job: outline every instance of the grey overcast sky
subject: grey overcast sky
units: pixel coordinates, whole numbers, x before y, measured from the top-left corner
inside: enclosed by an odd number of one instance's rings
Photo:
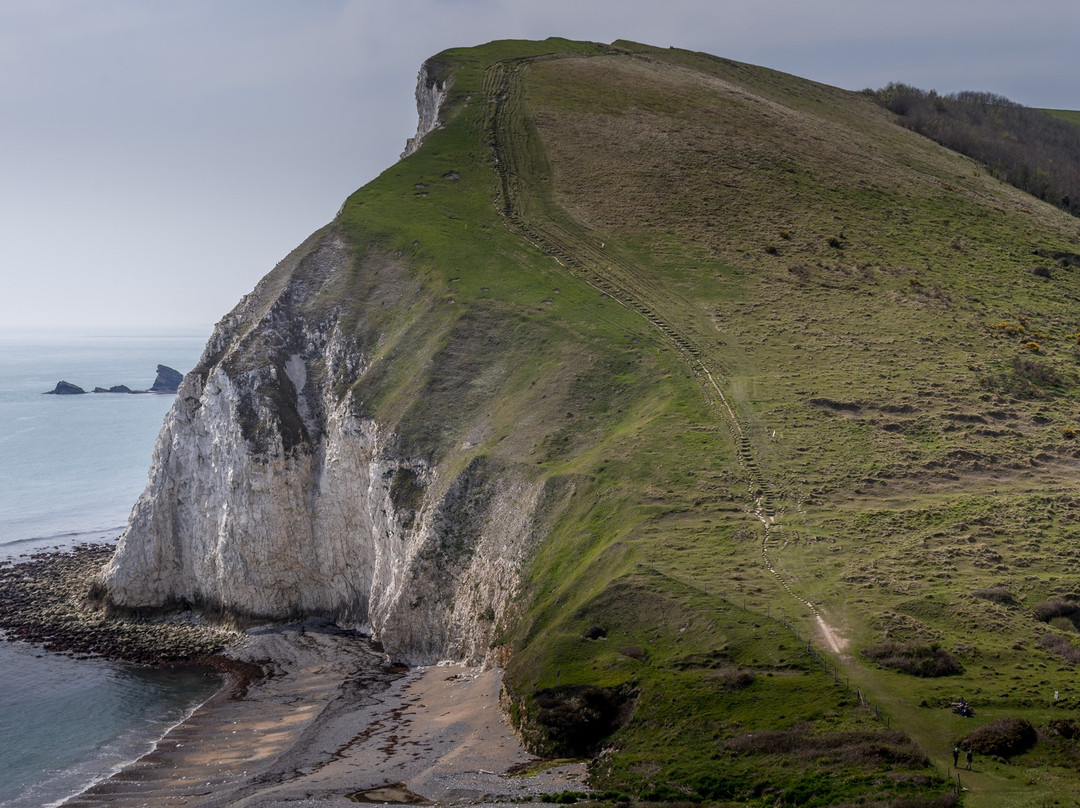
[[[394,163],[417,122],[413,92],[422,60],[448,47],[473,45],[496,39],[559,36],[605,42],[623,39],[704,51],[855,90],[900,81],[945,92],[968,89],[993,91],[1030,106],[1080,109],[1080,4],[1073,0],[644,0],[134,0],[0,0],[0,329],[72,326],[99,328],[200,326],[207,329],[305,236],[331,219],[346,196]]]

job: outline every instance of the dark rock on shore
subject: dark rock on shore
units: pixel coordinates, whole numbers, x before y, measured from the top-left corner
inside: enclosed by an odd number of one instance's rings
[[[170,367],[158,364],[157,369],[157,376],[154,383],[150,388],[150,392],[161,393],[167,392],[172,393],[176,392],[183,378],[183,374]]]
[[[63,380],[60,380],[56,385],[54,389],[50,391],[46,391],[46,394],[67,395],[85,394],[87,390]]]
[[[70,551],[35,554],[26,562],[0,564],[0,627],[9,641],[21,641],[39,645],[48,651],[76,656],[95,656],[141,664],[201,663],[215,664],[213,659],[239,634],[230,630],[204,624],[191,613],[180,613],[151,620],[107,616],[104,609],[90,598],[91,583],[100,569],[112,556],[114,548],[108,545],[83,545]]]

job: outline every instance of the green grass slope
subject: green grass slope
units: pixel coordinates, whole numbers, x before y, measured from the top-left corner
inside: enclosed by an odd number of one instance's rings
[[[1080,111],[1074,110],[1064,110],[1048,109],[1043,111],[1074,124],[1080,125]]]
[[[359,407],[394,424],[405,446],[459,469],[479,455],[521,465],[548,483],[547,540],[534,550],[524,587],[503,630],[511,712],[537,750],[594,756],[593,783],[611,796],[747,804],[949,804],[955,782],[948,753],[959,738],[997,718],[1026,719],[1039,731],[1033,748],[977,756],[973,772],[961,772],[965,805],[1037,805],[1073,792],[1076,786],[1077,632],[1069,605],[1077,583],[1080,346],[1080,229],[1076,220],[986,176],[975,164],[893,124],[890,115],[863,96],[705,55],[618,42],[610,46],[552,40],[446,51],[431,63],[453,80],[442,124],[420,149],[349,199],[336,224],[367,267],[380,261],[400,274],[400,298],[357,316],[357,330],[383,333],[368,374],[349,391]],[[929,679],[895,669],[929,652],[947,654],[959,672]],[[963,695],[977,710],[968,720],[947,709]],[[349,287],[324,292],[335,306],[350,298]],[[872,659],[864,651],[888,642],[891,652]]]

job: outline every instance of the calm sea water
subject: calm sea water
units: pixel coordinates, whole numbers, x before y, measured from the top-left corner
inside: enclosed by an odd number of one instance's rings
[[[12,558],[35,551],[87,542],[115,541],[147,479],[154,442],[173,397],[169,395],[91,394],[72,396],[41,395],[62,379],[87,389],[123,384],[132,389],[147,389],[154,381],[158,363],[186,372],[196,364],[210,329],[168,335],[128,334],[0,334],[0,558]],[[148,751],[161,735],[216,689],[218,680],[185,670],[153,670],[95,660],[73,660],[18,643],[0,642],[0,807],[51,806]]]

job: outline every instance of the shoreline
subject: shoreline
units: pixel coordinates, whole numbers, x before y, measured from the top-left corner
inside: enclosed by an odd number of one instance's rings
[[[201,702],[189,708],[179,720],[167,725],[158,737],[148,741],[149,749],[141,754],[114,764],[108,770],[92,778],[89,783],[71,792],[66,795],[44,805],[43,808],[62,808],[91,789],[122,773],[126,769],[157,749],[159,745],[172,731],[176,729],[189,719],[223,688],[228,687],[228,681],[224,677],[220,688]]]
[[[226,676],[222,687],[161,736],[149,752],[57,804],[69,808],[179,805],[205,808],[342,807],[363,802],[413,804],[476,804],[532,801],[564,791],[586,791],[584,762],[546,766],[524,749],[504,719],[500,704],[501,670],[442,665],[408,670],[393,666],[369,639],[318,617],[285,626],[265,626],[242,632],[203,625],[191,615],[147,621],[105,617],[85,602],[93,574],[114,550],[108,546],[92,546],[59,553],[41,553],[20,565],[0,565],[0,627],[12,638],[77,658],[100,656],[140,664],[210,663]]]

